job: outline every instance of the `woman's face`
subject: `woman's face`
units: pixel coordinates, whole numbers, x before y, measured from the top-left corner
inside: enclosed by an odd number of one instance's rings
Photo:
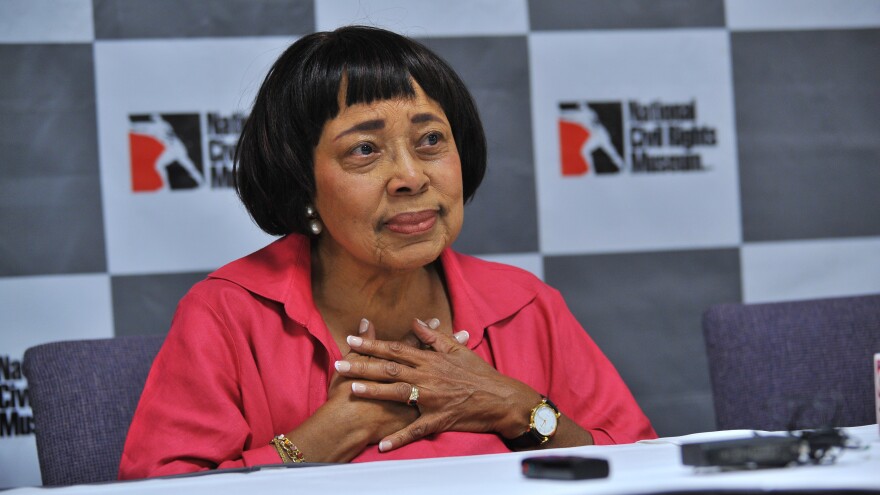
[[[344,86],[340,92],[340,113],[325,124],[314,154],[316,186],[315,206],[325,229],[319,237],[318,248],[333,257],[349,257],[360,263],[384,269],[401,270],[416,268],[434,261],[443,249],[451,244],[459,234],[463,219],[463,198],[460,160],[449,123],[440,105],[426,96],[421,88],[413,81],[416,96],[411,99],[393,99],[349,106],[344,105]]]

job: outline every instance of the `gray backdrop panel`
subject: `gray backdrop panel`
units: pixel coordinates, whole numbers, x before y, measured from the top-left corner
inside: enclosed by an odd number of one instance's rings
[[[106,270],[103,223],[98,165],[94,70],[91,44],[0,45],[0,66],[5,69],[0,81],[0,154],[4,173],[0,177],[0,276],[98,272]]]
[[[113,276],[111,280],[114,324],[114,328],[116,336],[129,335],[163,335],[167,333],[179,301],[192,286],[206,277],[206,272],[183,273],[155,275]]]
[[[315,30],[314,17],[314,7],[312,2],[281,0],[151,0],[147,1],[133,0],[94,0],[95,35],[97,39],[138,38],[172,38],[286,35],[308,33]]]
[[[529,0],[529,16],[532,30],[603,29],[691,27],[723,27],[725,23],[724,5],[722,0],[666,0],[662,2],[654,0],[593,0],[588,2],[567,0]]]
[[[880,147],[880,65],[877,61],[880,44],[880,29],[864,30],[735,33],[731,34],[744,241],[782,240],[874,235],[880,234]]]

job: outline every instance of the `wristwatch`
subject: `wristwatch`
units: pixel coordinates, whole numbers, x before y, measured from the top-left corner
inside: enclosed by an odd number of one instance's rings
[[[561,414],[555,404],[546,397],[542,396],[542,400],[536,407],[531,410],[529,429],[518,437],[511,439],[505,439],[505,444],[512,450],[516,450],[534,447],[538,446],[550,440],[556,432],[558,425],[558,419]]]

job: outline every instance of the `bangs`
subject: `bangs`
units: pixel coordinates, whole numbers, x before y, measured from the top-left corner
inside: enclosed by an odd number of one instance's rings
[[[412,98],[416,96],[412,83],[413,77],[403,60],[395,59],[389,52],[358,53],[358,56],[351,57],[343,70],[346,83],[345,105],[350,106],[356,104],[367,104],[377,101],[401,98]]]

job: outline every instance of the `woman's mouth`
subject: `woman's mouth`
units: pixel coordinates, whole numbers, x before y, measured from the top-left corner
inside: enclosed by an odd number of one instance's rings
[[[404,234],[418,234],[430,230],[436,222],[437,216],[437,211],[433,210],[424,210],[419,212],[407,213],[403,213],[396,215],[385,223],[386,227],[393,232]]]

